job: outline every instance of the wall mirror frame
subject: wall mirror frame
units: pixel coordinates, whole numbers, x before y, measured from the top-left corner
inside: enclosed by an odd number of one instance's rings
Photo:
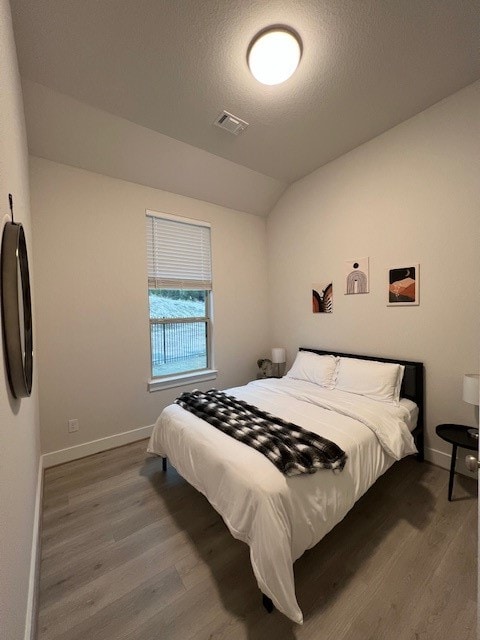
[[[16,399],[31,396],[33,369],[33,341],[31,295],[27,248],[24,230],[22,224],[11,222],[6,222],[3,230],[0,259],[1,307],[5,360],[9,384],[12,394]]]

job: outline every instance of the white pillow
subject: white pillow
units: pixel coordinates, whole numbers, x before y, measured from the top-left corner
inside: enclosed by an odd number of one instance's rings
[[[337,370],[335,389],[365,396],[378,401],[397,403],[400,397],[400,391],[405,367],[399,364],[340,357]]]
[[[331,355],[320,355],[306,351],[298,351],[294,364],[285,376],[289,378],[308,381],[326,388],[333,389],[335,382],[335,376],[338,357]]]

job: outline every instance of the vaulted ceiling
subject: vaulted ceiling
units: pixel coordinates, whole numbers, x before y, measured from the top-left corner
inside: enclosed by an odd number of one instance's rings
[[[11,0],[20,69],[23,77],[142,126],[204,150],[287,184],[417,113],[480,77],[480,3],[476,0],[267,0],[36,0]],[[283,85],[265,86],[254,80],[247,67],[246,52],[250,41],[259,30],[270,24],[285,24],[294,28],[303,40],[303,56],[297,72]],[[223,108],[234,113],[251,124],[238,138],[213,126],[213,121]]]

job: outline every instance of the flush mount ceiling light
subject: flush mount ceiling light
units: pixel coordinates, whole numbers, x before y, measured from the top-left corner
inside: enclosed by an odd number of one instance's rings
[[[282,83],[292,76],[297,68],[301,57],[301,41],[298,35],[292,31],[283,27],[272,27],[262,31],[255,37],[250,45],[247,56],[248,64],[252,74],[260,83],[268,85],[274,85]]]

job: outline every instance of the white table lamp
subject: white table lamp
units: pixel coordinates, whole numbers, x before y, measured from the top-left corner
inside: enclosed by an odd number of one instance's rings
[[[480,374],[465,374],[463,380],[463,400],[468,403],[474,405],[479,406],[480,401],[479,398],[479,386]],[[471,437],[478,439],[479,437],[479,432],[478,428],[472,428],[467,431]]]
[[[276,365],[276,377],[281,377],[280,372],[280,365],[285,364],[286,360],[286,349],[284,348],[274,347],[276,348],[272,348],[271,357],[272,363]]]

